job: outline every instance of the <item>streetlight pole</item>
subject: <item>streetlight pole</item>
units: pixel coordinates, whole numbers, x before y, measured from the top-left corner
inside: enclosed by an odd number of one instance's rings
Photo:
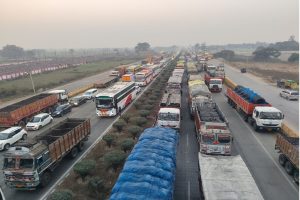
[[[29,74],[32,85],[33,90],[34,94],[36,94],[35,87],[32,76],[31,72],[26,72],[26,74]]]

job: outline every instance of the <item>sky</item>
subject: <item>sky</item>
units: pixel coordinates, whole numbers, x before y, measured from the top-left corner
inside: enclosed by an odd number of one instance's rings
[[[102,48],[133,47],[139,42],[147,42],[152,46],[191,45],[204,42],[209,45],[216,44],[268,42],[272,43],[280,41],[286,41],[290,35],[295,35],[297,41],[299,37],[299,0],[0,0],[0,48],[11,43],[26,49],[41,48],[49,49],[70,48]]]

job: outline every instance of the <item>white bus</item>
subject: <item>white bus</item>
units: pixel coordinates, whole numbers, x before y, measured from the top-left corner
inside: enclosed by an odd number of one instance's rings
[[[150,65],[152,66],[148,66],[147,68],[152,70],[153,74],[153,77],[155,77],[160,73],[161,69],[159,66],[160,65]]]
[[[135,81],[136,85],[141,86],[145,86],[149,84],[152,80],[153,76],[152,75],[152,70],[150,69],[143,69],[142,71],[135,74]]]
[[[134,82],[118,82],[101,92],[95,97],[96,109],[96,114],[101,117],[107,117],[116,116],[123,109],[133,101],[136,97],[137,92],[136,91]]]

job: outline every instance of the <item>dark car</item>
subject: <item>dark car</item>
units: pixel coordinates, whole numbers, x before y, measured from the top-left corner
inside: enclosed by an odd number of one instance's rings
[[[72,108],[73,107],[69,104],[65,104],[57,106],[51,114],[52,117],[61,117],[65,114],[69,112],[71,112]]]
[[[241,68],[240,72],[241,70],[241,73],[246,73],[247,72],[246,68]]]
[[[75,107],[85,103],[87,102],[87,99],[83,96],[78,96],[76,97],[75,97],[70,100],[70,104]]]

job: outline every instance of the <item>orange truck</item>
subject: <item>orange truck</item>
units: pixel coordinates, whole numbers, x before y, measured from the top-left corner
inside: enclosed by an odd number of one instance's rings
[[[25,125],[31,117],[40,112],[51,112],[54,106],[58,103],[58,99],[56,94],[50,94],[42,93],[44,94],[39,94],[28,98],[0,109],[0,126],[3,127],[8,127],[16,125],[22,126],[26,126]]]
[[[91,131],[90,119],[68,118],[45,131],[38,136],[35,142],[25,145],[21,143],[9,149],[4,155],[4,164],[3,168],[5,184],[12,189],[21,190],[35,190],[40,186],[45,187],[51,180],[52,173],[54,172],[56,166],[68,155],[72,158],[75,158],[78,154],[78,152],[83,150],[85,141],[87,141]]]
[[[135,80],[134,77],[134,75],[132,74],[124,74],[122,77],[122,82],[131,82]]]
[[[279,162],[285,169],[288,174],[292,175],[295,182],[299,184],[299,137],[291,137],[286,134],[282,133],[278,133],[277,136],[275,145],[275,149],[279,151]]]

